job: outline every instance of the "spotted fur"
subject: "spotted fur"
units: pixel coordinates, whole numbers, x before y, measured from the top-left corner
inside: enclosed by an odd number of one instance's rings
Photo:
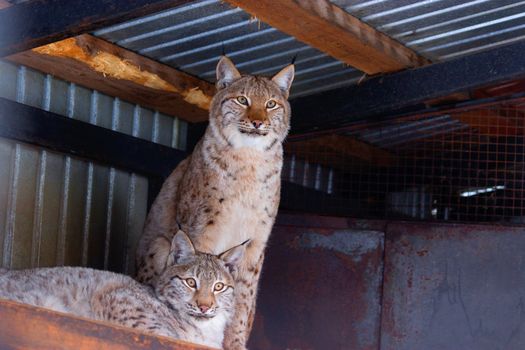
[[[148,215],[144,231],[137,252],[137,279],[145,283],[154,283],[156,276],[155,268],[159,263],[154,257],[165,256],[168,248],[167,242],[177,230],[179,224],[188,233],[199,250],[215,254],[229,247],[250,239],[245,256],[234,276],[237,287],[235,291],[235,314],[226,331],[224,347],[231,350],[244,349],[252,325],[259,276],[264,258],[264,250],[276,216],[280,198],[280,178],[283,156],[282,144],[290,128],[290,107],[287,99],[294,72],[292,64],[271,78],[249,75],[241,76],[230,60],[223,56],[217,67],[217,92],[211,103],[209,126],[190,157],[181,162],[165,182]],[[158,241],[158,236],[164,236],[164,240]]]
[[[167,255],[166,266],[157,278],[157,283],[151,288],[144,286],[127,276],[110,272],[76,267],[62,267],[12,271],[0,269],[0,298],[21,302],[79,316],[113,323],[133,328],[157,335],[166,336],[218,348],[222,347],[224,328],[232,315],[234,306],[234,282],[231,272],[244,254],[245,246],[237,246],[218,256],[196,252],[185,233],[179,232],[174,237]],[[195,285],[189,284],[190,279],[194,281]]]

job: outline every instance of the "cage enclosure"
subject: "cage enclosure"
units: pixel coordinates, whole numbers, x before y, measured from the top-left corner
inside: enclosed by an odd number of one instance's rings
[[[0,267],[14,269],[74,265],[135,275],[135,253],[148,210],[169,173],[191,152],[205,130],[215,87],[215,67],[220,56],[227,53],[242,73],[270,76],[294,61],[295,77],[289,98],[292,111],[291,128],[284,145],[280,208],[266,251],[249,349],[525,349],[524,311],[525,271],[525,55],[525,3],[518,1],[414,1],[314,0],[298,1],[202,0],[92,1],[81,4],[64,0],[0,0]],[[0,348],[91,349],[122,348],[201,349],[195,345],[0,300]]]

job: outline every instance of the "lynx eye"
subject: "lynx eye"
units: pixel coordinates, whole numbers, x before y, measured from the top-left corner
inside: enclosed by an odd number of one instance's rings
[[[270,101],[267,101],[266,106],[266,108],[270,109],[275,108],[277,104],[276,105],[276,101],[272,100],[268,100]]]
[[[243,105],[248,106],[248,99],[244,96],[238,96],[237,99],[238,102]]]
[[[196,283],[195,279],[191,278],[188,278],[184,280],[184,281],[188,287],[193,288],[195,288],[197,283]]]
[[[224,283],[219,282],[214,285],[214,290],[215,292],[219,292],[225,289],[225,287]]]

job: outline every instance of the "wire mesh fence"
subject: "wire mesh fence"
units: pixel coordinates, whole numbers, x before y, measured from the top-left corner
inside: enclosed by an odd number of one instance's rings
[[[429,115],[418,115],[385,121],[380,123],[363,123],[328,134],[311,137],[297,136],[289,139],[285,147],[285,165],[283,169],[283,190],[282,209],[313,212],[324,214],[380,218],[413,219],[459,221],[525,223],[525,175],[524,142],[525,100],[513,100],[474,108],[452,110]]]

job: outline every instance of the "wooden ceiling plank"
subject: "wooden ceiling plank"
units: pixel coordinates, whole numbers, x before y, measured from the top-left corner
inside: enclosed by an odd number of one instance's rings
[[[249,0],[227,0],[228,3],[241,8],[260,20],[335,58],[368,74],[386,73],[423,65],[430,62],[425,58],[420,56],[412,50],[360,20],[327,0],[293,0],[271,1]]]
[[[209,107],[215,88],[212,84],[184,73],[173,68],[127,50],[90,35],[85,34],[80,36],[64,40],[7,57],[12,62],[26,66],[94,90],[177,117],[190,122],[198,122],[207,120]]]
[[[508,118],[501,115],[496,111],[486,110],[471,110],[473,111],[468,111],[452,114],[451,117],[464,123],[477,130],[482,135],[498,137],[515,136],[523,133],[523,126],[519,118]]]

